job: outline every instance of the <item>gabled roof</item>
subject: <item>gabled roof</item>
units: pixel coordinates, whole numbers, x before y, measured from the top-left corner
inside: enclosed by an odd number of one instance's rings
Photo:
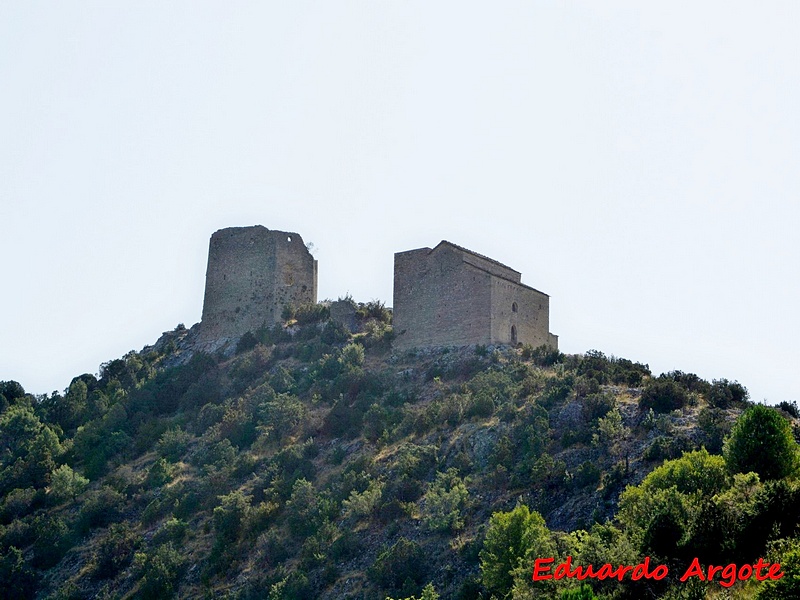
[[[448,245],[456,249],[470,254],[483,260],[484,260],[521,275],[522,273],[498,261],[453,243],[446,240],[443,240],[429,252],[431,253],[438,249],[441,245]]]
[[[465,252],[480,259],[484,260],[521,276],[522,273],[498,261],[453,243],[446,240],[443,240],[427,253],[430,254],[442,246],[446,245],[458,250]],[[519,281],[508,280],[513,283],[527,289],[529,289],[548,297],[549,295]],[[495,273],[492,273],[483,269],[477,265],[470,263],[473,267],[486,272],[494,276],[499,276]]]

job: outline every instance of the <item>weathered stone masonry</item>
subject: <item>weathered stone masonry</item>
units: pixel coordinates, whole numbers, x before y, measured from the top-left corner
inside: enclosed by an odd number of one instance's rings
[[[418,347],[513,344],[548,345],[557,349],[558,338],[549,332],[549,295],[521,283],[520,273],[496,261],[446,241],[434,247],[395,253],[393,317],[394,347],[399,350]],[[199,333],[201,348],[214,349],[264,325],[281,323],[284,306],[317,302],[317,263],[297,233],[273,231],[261,226],[222,229],[211,235],[203,312]],[[353,331],[358,328],[353,302],[338,302],[331,305],[331,315]]]
[[[284,305],[317,302],[317,263],[306,247],[299,234],[272,230],[259,226],[220,229],[212,235],[210,242],[204,302],[200,331],[201,342],[214,342],[236,338],[265,324],[272,325],[280,322]]]
[[[520,273],[496,261],[446,241],[433,248],[422,248],[395,254],[393,313],[394,347],[401,350],[415,347],[458,346],[477,344],[515,344],[548,345],[557,349],[558,337],[549,332],[549,296],[522,283]]]

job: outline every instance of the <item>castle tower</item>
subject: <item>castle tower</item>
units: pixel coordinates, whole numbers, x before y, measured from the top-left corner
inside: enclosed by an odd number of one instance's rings
[[[265,324],[270,326],[280,322],[284,306],[317,301],[317,263],[298,234],[271,230],[258,225],[249,227],[233,227],[219,230],[211,236],[200,335],[201,341],[212,342],[236,338]]]

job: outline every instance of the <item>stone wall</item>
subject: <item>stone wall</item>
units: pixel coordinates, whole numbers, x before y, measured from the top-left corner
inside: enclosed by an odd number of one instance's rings
[[[549,296],[521,283],[520,273],[498,262],[451,243],[443,241],[433,249],[423,248],[395,254],[393,313],[394,345],[398,351],[415,347],[458,346],[477,344],[506,344],[521,343],[536,346],[546,344],[557,348],[557,337],[549,333]]]
[[[492,282],[492,339],[495,343],[506,344],[518,343],[529,344],[535,347],[542,345],[551,345],[549,335],[549,296],[530,287],[495,277]],[[512,340],[512,326],[514,335]]]
[[[270,325],[280,322],[284,305],[317,302],[317,263],[298,234],[271,230],[260,226],[225,228],[214,233],[210,241],[205,293],[199,340],[206,343],[236,338],[265,324]]]

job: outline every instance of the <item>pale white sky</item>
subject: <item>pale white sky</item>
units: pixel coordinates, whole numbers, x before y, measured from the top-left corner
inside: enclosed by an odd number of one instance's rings
[[[525,2],[8,2],[0,4],[0,330],[0,379],[16,379],[31,393],[64,389],[75,374],[97,372],[99,364],[155,341],[162,331],[200,320],[208,239],[217,228],[257,224],[298,233],[317,247],[320,297],[391,300],[393,253],[449,240],[506,263],[523,273],[523,282],[551,294],[551,328],[566,353],[593,349],[647,363],[655,372],[676,369],[742,381],[756,400],[800,399],[800,317],[798,228],[800,224],[800,3],[794,2]]]

